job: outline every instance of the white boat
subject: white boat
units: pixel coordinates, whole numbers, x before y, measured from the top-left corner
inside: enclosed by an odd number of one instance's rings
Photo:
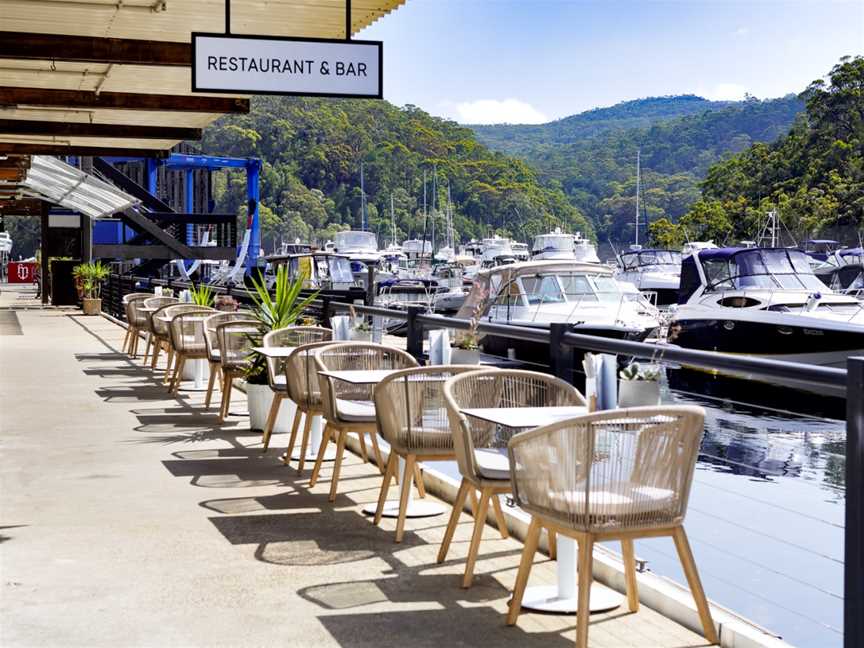
[[[347,230],[335,233],[333,244],[333,252],[343,256],[347,256],[350,260],[365,263],[377,263],[381,255],[378,249],[377,238],[373,232],[352,230]]]
[[[636,286],[638,290],[649,296],[656,305],[663,306],[675,303],[677,299],[680,277],[682,257],[681,253],[671,250],[643,249],[633,246],[634,249],[619,254],[619,267],[616,276],[619,280],[629,282]]]
[[[511,241],[511,248],[513,255],[517,262],[529,261],[531,255],[527,244],[525,243],[515,241]]]
[[[597,254],[596,249],[591,241],[583,237],[581,233],[569,234],[563,232],[557,227],[554,231],[535,237],[532,249],[532,259],[537,260],[574,260],[587,263],[601,263]]]
[[[456,317],[469,318],[479,309],[483,321],[532,327],[548,328],[551,323],[569,323],[574,325],[576,332],[629,340],[643,340],[658,329],[661,324],[655,309],[627,295],[613,276],[613,270],[603,265],[563,260],[559,261],[536,261],[507,265],[478,271],[471,291]],[[490,337],[483,343],[488,352],[506,354],[506,348],[496,348],[502,345],[519,345],[518,341]],[[533,353],[536,360],[536,343],[523,345],[526,359]]]
[[[0,254],[4,253],[8,255],[11,251],[13,241],[9,233],[4,231],[0,233]]]
[[[811,270],[808,257],[800,250],[781,248],[723,248],[703,251],[684,259],[678,304],[672,317],[668,341],[682,347],[757,356],[818,365],[845,368],[847,357],[864,353],[864,307],[854,297],[835,293],[818,279]]]
[[[689,241],[683,245],[681,253],[683,257],[693,254],[705,249],[716,249],[718,246],[711,240],[707,241]]]
[[[515,261],[510,239],[495,235],[494,237],[482,239],[483,248],[481,258],[482,267],[491,267],[505,263],[511,263]]]

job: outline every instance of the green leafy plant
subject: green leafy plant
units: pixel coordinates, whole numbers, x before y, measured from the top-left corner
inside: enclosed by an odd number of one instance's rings
[[[659,368],[653,367],[644,368],[638,363],[633,362],[619,372],[619,376],[622,380],[633,381],[658,381],[660,378],[660,372]]]
[[[74,266],[72,273],[74,278],[80,282],[83,290],[83,297],[87,299],[97,299],[101,297],[102,282],[109,277],[110,271],[109,266],[98,262],[84,263]]]
[[[283,264],[277,270],[272,294],[267,288],[264,280],[255,277],[251,278],[252,288],[250,295],[254,303],[253,316],[259,323],[259,332],[250,336],[251,346],[262,346],[264,336],[267,332],[284,328],[295,324],[312,302],[319,295],[317,291],[304,298],[300,294],[307,278],[306,274],[301,274],[291,281],[286,268]],[[265,358],[257,353],[253,355],[245,379],[251,384],[267,384],[267,367]]]
[[[211,286],[202,283],[197,286],[193,285],[190,289],[190,293],[193,304],[201,306],[213,306],[215,299],[215,294]]]

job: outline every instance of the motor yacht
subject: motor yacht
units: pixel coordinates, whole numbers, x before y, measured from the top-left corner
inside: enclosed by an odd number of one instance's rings
[[[601,263],[597,254],[596,249],[591,241],[583,237],[579,231],[574,234],[563,233],[560,228],[556,228],[554,231],[535,237],[532,248],[532,260],[574,260],[589,263]]]
[[[641,249],[636,246],[630,250],[619,254],[619,268],[616,276],[619,280],[631,283],[639,290],[649,296],[656,305],[663,306],[675,303],[677,299],[682,258],[681,253],[672,250],[650,249]]]
[[[483,239],[483,249],[481,257],[481,263],[483,267],[493,267],[505,263],[510,263],[515,262],[515,257],[512,249],[510,240],[496,235],[493,237]]]
[[[527,244],[525,243],[515,241],[511,241],[511,248],[514,259],[518,262],[528,261],[530,258],[530,252]]]
[[[456,316],[470,318],[478,311],[484,321],[533,327],[548,328],[551,323],[572,323],[577,332],[629,340],[642,340],[661,326],[656,311],[647,305],[628,296],[613,276],[613,270],[605,266],[568,260],[519,263],[480,270],[475,277],[471,291]],[[490,337],[483,342],[487,352],[505,355],[508,347],[514,347],[518,357],[537,360],[537,344]]]
[[[838,250],[831,254],[826,261],[815,268],[814,272],[819,279],[835,292],[855,296],[860,300],[864,298],[864,248],[858,247]]]
[[[797,249],[777,248],[719,248],[700,252],[686,258],[683,262],[678,304],[673,311],[668,338],[668,342],[688,348],[751,355],[833,367],[845,367],[848,356],[864,354],[864,306],[853,297],[836,293],[822,283],[811,270],[807,255]]]

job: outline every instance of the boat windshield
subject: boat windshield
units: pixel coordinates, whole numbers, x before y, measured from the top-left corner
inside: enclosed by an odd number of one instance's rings
[[[335,283],[353,283],[354,279],[352,274],[350,261],[343,257],[332,256],[327,258],[329,259],[329,273],[331,281]]]
[[[526,275],[504,287],[499,293],[496,303],[500,305],[522,305],[525,301],[529,305],[537,305],[562,303],[611,302],[620,301],[622,294],[620,287],[612,277],[604,275],[591,275],[583,273],[558,273],[546,274]]]
[[[342,251],[352,249],[357,249],[377,251],[377,241],[374,232],[350,231],[337,232],[334,239],[336,249]]]
[[[798,250],[772,249],[753,249],[739,252],[728,257],[712,258],[703,261],[708,290],[749,289],[775,289],[825,291],[826,287],[813,273],[806,255]]]
[[[553,235],[551,236],[540,236],[536,237],[533,248],[535,252],[558,251],[573,252],[575,248],[574,241],[574,237],[563,235]]]
[[[639,268],[650,267],[655,270],[671,272],[680,272],[682,257],[681,253],[675,251],[665,250],[646,250],[646,251],[623,253],[621,256],[621,260],[624,270],[635,270]]]

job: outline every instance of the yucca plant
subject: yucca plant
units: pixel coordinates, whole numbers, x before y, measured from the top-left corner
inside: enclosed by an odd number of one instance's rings
[[[215,299],[215,294],[211,286],[202,283],[197,286],[193,285],[190,289],[190,294],[193,304],[201,306],[205,306],[209,307],[213,306]]]
[[[267,332],[291,326],[301,318],[305,310],[318,295],[318,291],[302,299],[300,294],[307,276],[302,274],[290,281],[286,266],[282,265],[278,267],[272,295],[264,281],[253,276],[251,280],[252,288],[250,295],[254,303],[253,316],[260,324],[258,333],[251,336],[252,346],[262,346],[262,338]],[[253,354],[246,376],[247,383],[256,384],[267,384],[267,368],[265,358],[259,354]]]

